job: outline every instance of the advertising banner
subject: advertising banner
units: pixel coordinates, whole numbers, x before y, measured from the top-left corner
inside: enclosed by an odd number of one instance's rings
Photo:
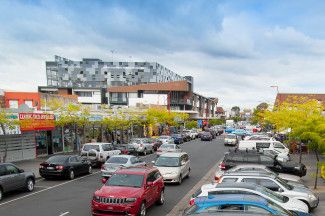
[[[55,127],[55,118],[54,114],[49,114],[31,113],[19,113],[20,129],[21,131],[25,131],[44,130],[53,130]]]

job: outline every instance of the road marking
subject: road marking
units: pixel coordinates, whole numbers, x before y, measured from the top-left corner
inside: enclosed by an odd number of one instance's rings
[[[69,214],[71,212],[66,212],[59,215],[60,216],[64,216]]]
[[[48,188],[48,186],[34,186],[34,188]]]
[[[0,202],[0,206],[2,206],[6,204],[12,203],[12,202],[16,201],[33,196],[45,191],[47,191],[57,187],[62,186],[69,183],[80,180],[81,179],[83,179],[90,176],[100,173],[100,171],[96,171],[98,172],[95,172],[91,174],[77,178],[73,180],[71,180],[55,185],[41,190],[24,196],[17,198],[1,203]]]

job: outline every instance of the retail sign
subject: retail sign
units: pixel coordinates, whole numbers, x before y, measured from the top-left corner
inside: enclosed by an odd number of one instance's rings
[[[55,127],[55,118],[54,114],[50,114],[32,113],[19,113],[19,115],[20,127],[21,131],[25,131],[44,130],[53,130]]]

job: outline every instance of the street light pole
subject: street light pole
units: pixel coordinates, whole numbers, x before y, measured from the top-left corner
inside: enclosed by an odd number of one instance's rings
[[[274,88],[276,88],[278,94],[279,92],[279,86],[277,85],[273,85],[269,87]]]

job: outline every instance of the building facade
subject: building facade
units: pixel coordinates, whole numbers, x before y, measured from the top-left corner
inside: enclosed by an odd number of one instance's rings
[[[83,88],[105,88],[112,86],[118,86],[135,85],[149,83],[155,83],[175,81],[185,80],[186,78],[177,74],[165,67],[155,62],[119,62],[111,61],[107,62],[99,59],[85,58],[80,61],[75,61],[57,56],[55,56],[55,61],[46,61],[47,86],[55,87],[76,88],[76,87]]]

